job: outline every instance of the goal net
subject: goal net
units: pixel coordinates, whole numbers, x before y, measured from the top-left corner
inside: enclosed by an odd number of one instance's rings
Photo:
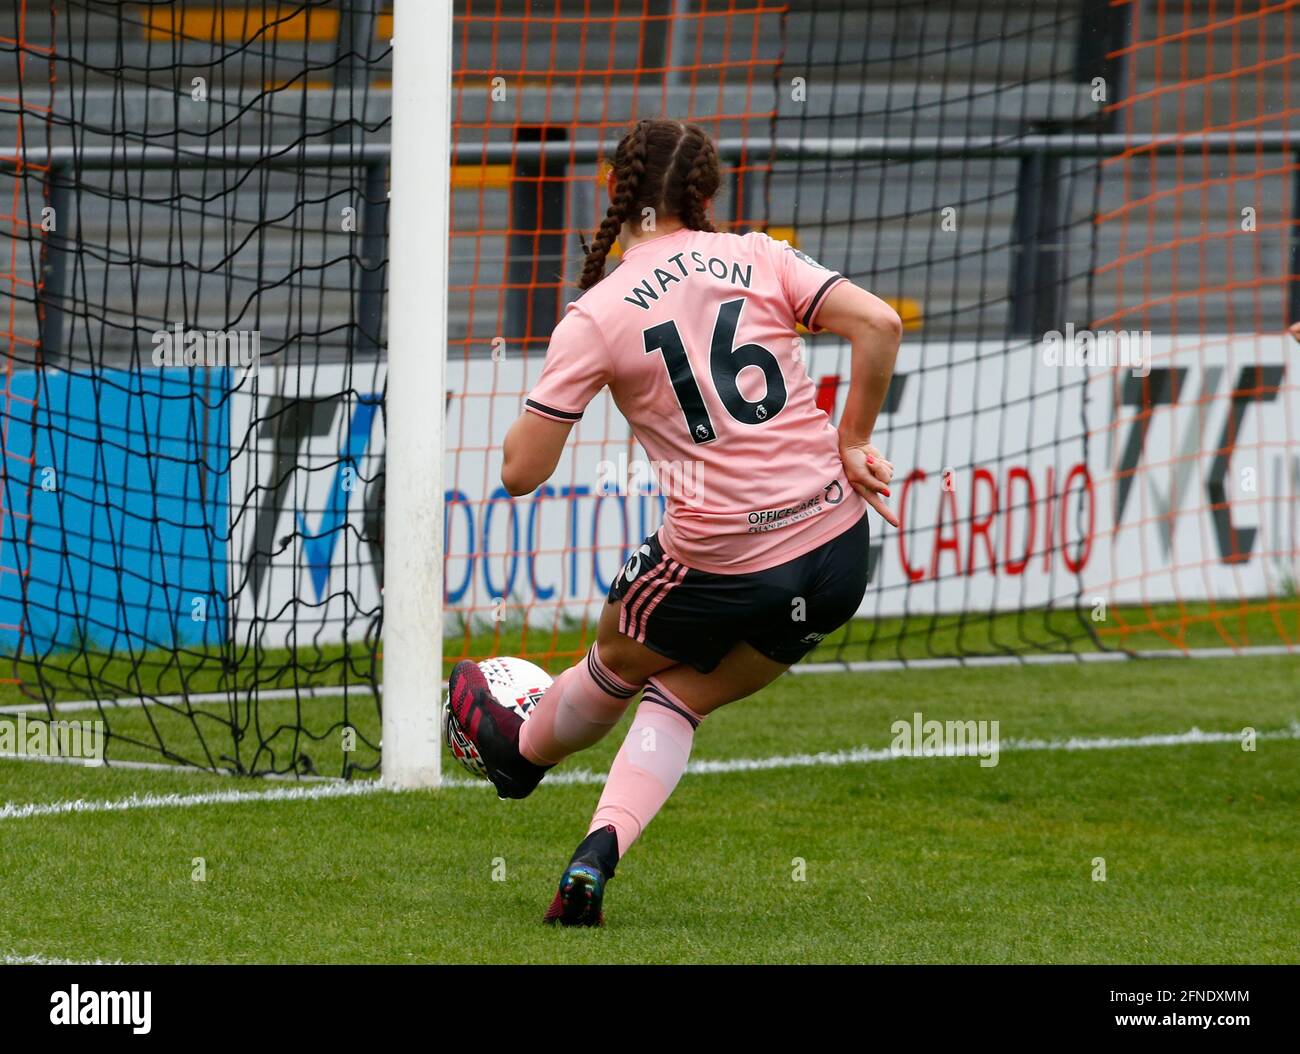
[[[109,761],[182,763],[233,772],[346,775],[378,767],[379,587],[383,499],[382,408],[390,17],[378,3],[28,3],[4,14],[8,260],[0,630],[12,660],[10,705],[51,707],[50,715],[96,717],[105,723]]]
[[[722,230],[766,230],[891,301],[905,321],[904,347],[876,437],[899,467],[900,532],[873,522],[871,582],[858,619],[822,644],[807,665],[1053,660],[1155,651],[1295,647],[1300,400],[1284,326],[1300,317],[1300,147],[1295,118],[1297,4],[1038,2],[788,0],[455,0],[449,349],[445,414],[444,661],[512,653],[558,670],[588,649],[608,580],[661,518],[664,502],[625,423],[605,394],[587,410],[553,479],[532,496],[510,500],[498,481],[500,443],[535,378],[604,206],[603,165],[633,118],[663,113],[701,124],[718,140],[727,175],[714,217]],[[105,723],[109,763],[179,764],[240,773],[348,777],[378,770],[385,472],[385,318],[392,13],[380,0],[125,3],[19,0],[0,16],[0,178],[5,204],[3,489],[0,494],[0,639],[9,658],[2,708],[50,718],[82,711]],[[847,392],[849,351],[835,336],[801,333],[820,404],[834,416]]]

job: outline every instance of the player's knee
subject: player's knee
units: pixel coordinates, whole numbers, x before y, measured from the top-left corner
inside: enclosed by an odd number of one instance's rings
[[[602,639],[596,645],[600,663],[613,674],[629,684],[643,684],[649,675],[641,667],[633,649],[633,643],[620,635],[616,635],[608,639]]]

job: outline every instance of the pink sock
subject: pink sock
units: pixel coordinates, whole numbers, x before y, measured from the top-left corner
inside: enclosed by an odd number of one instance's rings
[[[614,762],[588,832],[612,824],[616,833],[621,858],[670,796],[687,766],[695,729],[703,719],[661,685],[656,678],[650,678],[632,725]]]
[[[519,744],[522,755],[536,765],[554,765],[570,755],[599,741],[621,718],[631,699],[640,689],[617,676],[600,661],[597,646],[593,645],[586,658],[559,675],[545,693],[521,728]]]

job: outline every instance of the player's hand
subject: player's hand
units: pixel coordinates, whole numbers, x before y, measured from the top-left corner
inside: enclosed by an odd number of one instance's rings
[[[870,443],[850,443],[842,442],[840,453],[846,476],[850,484],[885,521],[896,528],[900,526],[899,518],[887,505],[885,499],[890,497],[889,485],[894,475],[893,465],[883,455],[880,450]]]
[[[1289,328],[1290,335],[1298,342],[1300,342],[1300,321],[1295,321]]]

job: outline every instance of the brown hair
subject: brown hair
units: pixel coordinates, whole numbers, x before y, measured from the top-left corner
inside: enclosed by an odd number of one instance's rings
[[[644,208],[653,208],[660,214],[678,218],[686,228],[711,232],[716,230],[707,215],[707,206],[722,184],[717,151],[709,135],[696,125],[663,118],[642,119],[620,140],[613,163],[615,190],[613,200],[587,252],[578,288],[588,290],[604,276],[606,258],[624,223],[640,215]]]

